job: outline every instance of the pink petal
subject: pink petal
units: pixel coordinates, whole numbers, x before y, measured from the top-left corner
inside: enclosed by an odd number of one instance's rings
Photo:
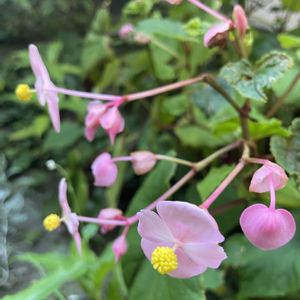
[[[290,241],[293,237],[295,233],[296,227],[295,221],[291,213],[286,210],[282,209],[275,209],[269,208],[262,204],[256,204],[251,206],[244,210],[240,218],[240,224],[243,231],[245,235],[252,244],[257,247],[263,250],[269,250],[278,248],[284,245]]]
[[[254,173],[250,184],[249,191],[253,192],[262,193],[270,191],[269,179],[271,175],[272,176],[272,180],[275,190],[278,190],[282,188],[287,184],[288,180],[288,178],[285,172],[280,166],[276,164],[271,162],[267,162]]]
[[[81,239],[80,234],[78,231],[73,234],[73,239],[74,239],[77,250],[80,256],[82,255],[81,243]]]
[[[189,278],[198,275],[202,273],[206,270],[206,267],[202,265],[198,264],[193,261],[186,255],[182,249],[177,249],[175,252],[177,256],[178,262],[178,268],[167,275],[169,275],[176,278]],[[174,246],[170,243],[161,243],[153,242],[143,238],[141,241],[141,247],[145,255],[148,259],[150,262],[151,260],[151,256],[156,247],[161,246],[166,246],[170,247]]]
[[[106,209],[101,209],[99,213],[97,218],[101,219],[110,220],[115,220],[122,219],[123,217],[123,213],[120,209],[114,208],[104,208]],[[104,234],[114,229],[115,227],[115,225],[103,224],[101,226],[101,232]]]
[[[54,92],[47,92],[47,101],[48,109],[51,121],[54,128],[56,132],[60,133],[60,117],[59,106],[58,104],[59,100],[57,94]]]
[[[37,47],[35,45],[31,44],[29,46],[29,57],[32,70],[37,79],[39,78],[43,80],[44,84],[46,81],[50,81],[50,78],[46,67],[41,57]]]
[[[127,243],[125,235],[121,235],[113,242],[112,249],[115,255],[115,261],[117,262],[119,261],[121,257],[125,255],[128,249]]]
[[[230,21],[226,21],[228,22],[225,22],[214,25],[211,27],[209,29],[205,34],[204,37],[204,46],[208,48],[212,46],[214,46],[215,42],[214,40],[217,39],[223,40],[227,39],[227,35],[232,26],[232,22]]]
[[[71,213],[71,210],[68,203],[67,196],[67,185],[65,177],[60,180],[59,187],[59,202],[63,212],[63,215],[67,215]]]
[[[189,256],[191,260],[198,264],[208,267],[213,268],[218,268],[222,262],[223,260],[227,258],[227,256],[222,247],[217,245],[218,244],[206,243],[197,243],[193,244],[184,244],[183,247],[184,252]]]
[[[85,130],[85,135],[86,139],[90,142],[93,141],[97,130],[97,127],[86,127]]]
[[[243,38],[245,35],[249,26],[248,24],[248,20],[244,10],[240,5],[236,5],[234,6],[233,15],[234,23],[241,37]]]
[[[145,151],[137,151],[130,154],[133,159],[132,162],[133,167],[134,171],[137,175],[141,175],[146,173],[150,171],[155,165],[157,160],[155,154],[151,153],[153,152]]]
[[[225,240],[224,238],[218,229],[215,221],[213,217],[205,210],[193,204],[185,202],[175,201],[163,201],[165,202],[160,202],[157,206],[158,213],[164,222],[165,222],[175,238],[182,243],[200,243],[205,242],[219,243]]]
[[[112,161],[111,156],[109,153],[102,153],[93,162],[91,167],[94,178],[94,184],[97,186],[105,187],[110,186],[114,183],[116,179],[118,174],[118,170],[116,164]]]
[[[174,239],[171,232],[168,227],[165,223],[157,214],[150,210],[142,210],[142,211],[138,213],[139,221],[137,230],[141,237],[150,240],[154,242],[174,242]]]

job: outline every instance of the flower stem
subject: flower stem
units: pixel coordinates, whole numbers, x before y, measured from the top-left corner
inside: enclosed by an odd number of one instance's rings
[[[121,100],[123,98],[122,96],[106,94],[95,93],[78,91],[73,90],[59,87],[56,87],[50,91],[55,91],[55,92],[67,95],[79,97],[84,98],[92,99],[96,100],[111,101]]]
[[[134,159],[130,156],[119,156],[121,157],[116,157],[111,160],[114,162],[127,161],[131,161]]]
[[[158,154],[156,154],[155,157],[159,160],[164,160],[173,162],[178,164],[185,165],[191,167],[195,166],[194,165],[194,163],[186,160],[181,159],[174,157]]]
[[[103,224],[121,226],[127,226],[128,224],[128,222],[124,220],[110,220],[97,218],[82,216],[77,216],[78,221],[82,222],[93,223],[101,225]]]
[[[222,182],[212,194],[200,205],[201,208],[208,209],[217,198],[225,189],[233,180],[241,171],[244,168],[245,164],[245,163],[242,159],[235,167],[231,172]]]
[[[229,19],[218,12],[212,9],[201,2],[196,0],[188,0],[190,3],[196,6],[201,9],[207,13],[220,20],[225,22],[229,20]]]

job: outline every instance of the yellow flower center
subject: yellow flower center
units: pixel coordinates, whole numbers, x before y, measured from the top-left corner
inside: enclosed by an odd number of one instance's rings
[[[177,257],[173,249],[169,247],[163,246],[161,247],[156,247],[156,248],[153,252],[151,258],[151,262],[153,266],[153,268],[159,272],[161,274],[166,274],[173,271],[177,269],[178,263]]]
[[[32,96],[32,92],[30,88],[27,84],[20,84],[16,87],[15,92],[15,93],[18,99],[22,101],[26,101],[30,100]]]
[[[49,214],[43,221],[43,225],[46,230],[50,232],[56,229],[60,226],[61,222],[61,220],[59,216],[55,214]]]

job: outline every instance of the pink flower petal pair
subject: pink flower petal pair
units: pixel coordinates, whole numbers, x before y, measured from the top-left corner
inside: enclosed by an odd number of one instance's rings
[[[155,165],[157,160],[155,154],[151,153],[153,152],[145,151],[135,151],[137,152],[133,152],[129,155],[132,157],[132,163],[134,171],[137,175],[142,175],[150,171]]]
[[[227,257],[222,247],[218,245],[225,239],[220,232],[214,219],[208,212],[195,205],[189,203],[177,201],[164,201],[157,205],[157,214],[149,210],[142,210],[138,215],[139,218],[138,231],[142,238],[141,243],[142,250],[150,261],[153,252],[157,247],[166,246],[171,248],[173,247],[178,260],[178,267],[168,274],[171,276],[179,278],[187,278],[195,276],[205,271],[208,267],[213,268],[218,268],[221,262]]]
[[[243,231],[246,236],[251,243],[255,246],[263,250],[270,250],[278,248],[284,245],[290,241],[293,237],[296,231],[296,226],[295,221],[291,213],[284,209],[276,209],[270,208],[265,205],[261,204],[256,204],[245,209],[240,218],[240,224]]]
[[[124,130],[125,125],[124,120],[116,106],[109,107],[107,104],[103,104],[99,101],[92,101],[88,106],[88,113],[85,119],[85,135],[88,140],[91,141],[94,139],[97,130],[100,126],[106,131],[109,136],[111,143],[114,144],[115,139],[116,135]]]
[[[72,212],[69,206],[67,198],[67,185],[66,180],[65,178],[61,179],[61,180],[59,184],[59,201],[62,211],[62,219],[61,219],[65,224],[70,234],[72,235],[76,245],[77,251],[78,249],[79,254],[81,254],[81,240],[79,230],[79,222],[76,214]]]
[[[53,126],[56,132],[60,132],[60,116],[58,102],[59,104],[59,99],[57,94],[55,91],[55,86],[50,79],[49,74],[45,65],[36,46],[30,43],[29,48],[29,57],[32,70],[36,78],[35,87],[38,97],[39,102],[43,107],[47,103],[49,115]]]
[[[99,220],[100,219],[109,220],[124,220],[123,213],[120,209],[114,208],[104,208],[106,209],[101,209],[98,215]],[[104,235],[105,234],[110,231],[112,231],[115,227],[115,225],[106,224],[102,224],[101,227],[101,231]]]
[[[288,178],[284,170],[278,165],[272,162],[268,161],[264,164],[264,165],[255,172],[252,178],[249,189],[251,192],[262,193],[270,191],[270,186],[269,182],[271,176],[275,190],[278,190],[284,188],[288,181]]]
[[[96,186],[105,187],[111,186],[114,183],[117,178],[118,170],[116,165],[112,160],[111,155],[108,153],[102,153],[93,162],[91,167],[93,176],[94,176],[94,183]]]

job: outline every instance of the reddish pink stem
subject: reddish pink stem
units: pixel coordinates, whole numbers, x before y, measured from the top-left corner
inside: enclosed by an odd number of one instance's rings
[[[130,156],[124,156],[120,157],[116,157],[111,160],[114,162],[127,161],[131,161],[134,159]]]
[[[163,93],[173,90],[181,88],[192,84],[201,81],[205,78],[205,75],[200,75],[200,76],[190,79],[181,81],[160,87],[156,88],[146,91],[130,94],[126,96],[125,97],[127,101],[127,102],[136,100],[148,97],[150,97]]]
[[[241,171],[244,168],[245,164],[243,161],[240,161],[231,172],[223,181],[211,195],[200,205],[199,205],[201,208],[208,209],[211,205],[217,198]]]
[[[111,220],[96,218],[81,216],[77,216],[78,221],[82,222],[93,223],[101,225],[110,225],[123,226],[127,226],[128,224],[129,223],[125,220]]]
[[[191,3],[204,11],[209,14],[218,19],[222,21],[229,21],[229,19],[218,12],[212,9],[199,1],[195,0],[187,0]]]

